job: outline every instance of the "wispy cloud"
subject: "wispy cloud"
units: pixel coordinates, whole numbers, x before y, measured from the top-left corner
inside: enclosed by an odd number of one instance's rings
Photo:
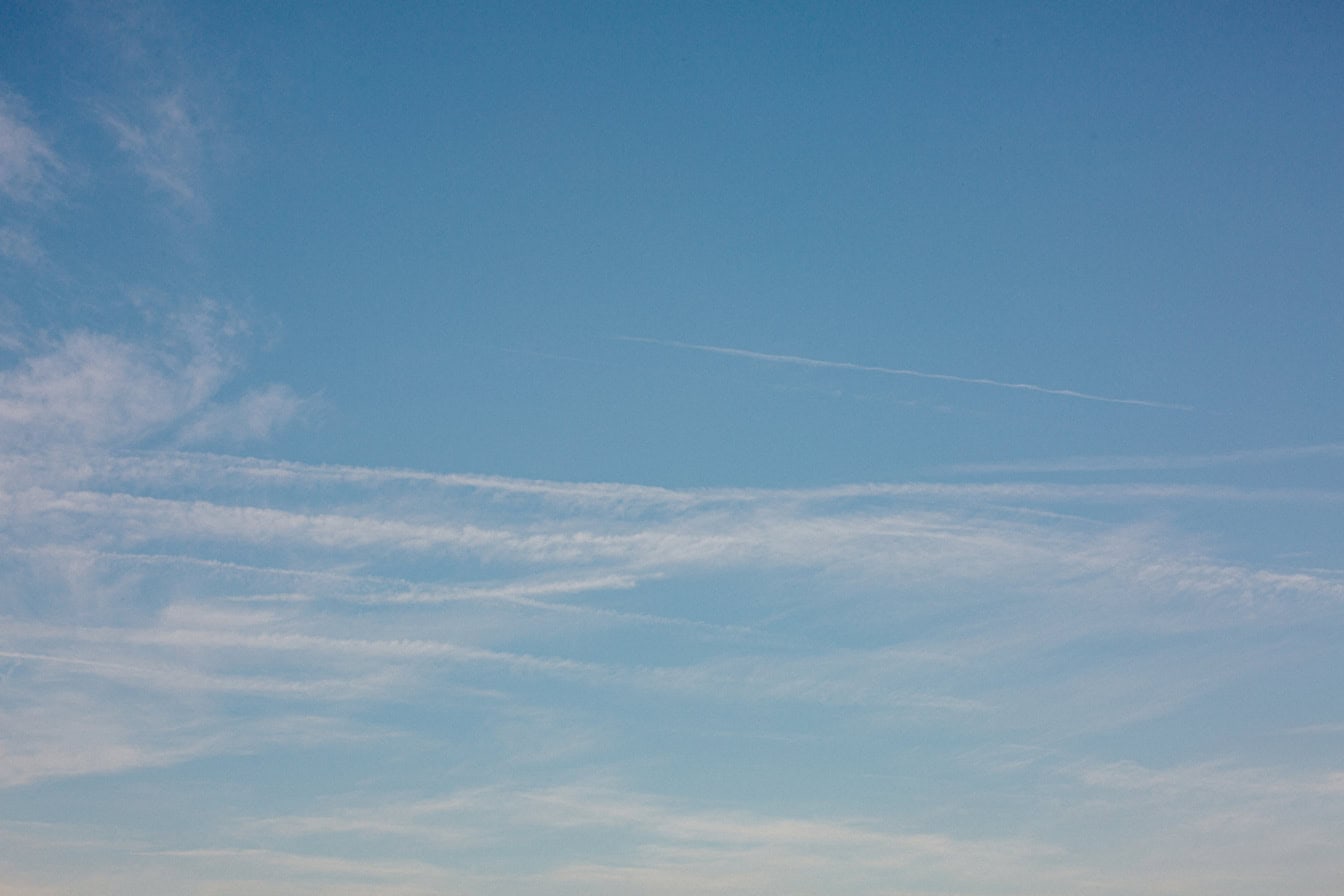
[[[238,343],[245,330],[224,306],[208,301],[193,302],[158,317],[147,311],[146,328],[149,338],[134,339],[86,330],[69,331],[25,357],[16,367],[0,372],[0,446],[48,444],[100,446],[133,444],[149,435],[180,427],[183,441],[228,440],[265,437],[300,412],[305,402],[284,386],[269,386],[250,392],[233,405],[214,402],[215,395],[239,367]]]
[[[180,444],[229,443],[264,440],[301,415],[311,403],[302,398],[289,387],[281,384],[273,384],[248,392],[232,403],[218,403],[206,409],[178,431],[177,440]]]
[[[93,114],[111,137],[116,147],[148,187],[175,207],[201,215],[208,211],[207,181],[223,130],[215,99],[220,81],[215,75],[214,64],[183,18],[161,3],[136,1],[81,10],[76,18],[87,42],[86,52],[106,60],[106,80],[93,86]]]
[[[635,892],[655,894],[693,892],[822,892],[825,881],[843,881],[846,893],[890,893],[894,882],[916,882],[935,869],[951,873],[965,886],[1007,872],[1042,885],[1058,874],[1049,868],[1060,852],[1052,845],[1025,838],[962,838],[935,832],[885,830],[871,820],[762,814],[679,802],[605,783],[578,782],[541,788],[489,787],[461,791],[437,798],[346,809],[324,816],[260,818],[248,827],[270,838],[311,843],[322,836],[351,841],[393,837],[452,844],[466,850],[524,831],[541,843],[574,844],[558,861],[542,853],[493,887],[484,881],[484,892]],[[909,892],[925,892],[915,883]]]
[[[31,230],[14,226],[0,227],[0,256],[30,266],[37,265],[44,261],[46,257],[44,250]]]
[[[640,337],[621,336],[621,340],[722,355],[772,363],[818,368],[844,370],[1002,388],[1098,402],[1187,411],[1194,409],[1187,405],[1147,400],[1112,397],[1065,389],[1053,388],[1027,383],[1018,383],[982,378],[818,359],[791,355],[765,353],[737,348],[707,345]]]
[[[150,354],[123,341],[100,334],[79,332],[67,335],[48,354],[28,359],[21,368],[0,374],[0,424],[7,439],[98,442],[136,439],[177,418],[201,401],[200,385],[209,388],[222,380],[224,370],[210,358],[183,358],[161,353]]]
[[[1155,502],[1304,503],[1332,503],[1344,500],[1344,491],[1315,488],[1274,488],[1167,482],[1108,482],[1102,483],[918,481],[853,483],[795,489],[735,488],[698,488],[676,489],[633,483],[572,482],[400,469],[314,464],[196,452],[135,452],[102,459],[88,470],[107,482],[144,485],[168,476],[189,477],[202,485],[221,486],[231,483],[303,488],[322,484],[374,489],[421,485],[453,501],[472,496],[539,500],[560,509],[602,510],[616,520],[647,512],[731,511],[759,505],[792,506],[808,505],[817,511],[867,499],[903,500],[924,505],[997,503],[1005,510],[1012,505],[1151,504]]]
[[[201,182],[206,140],[209,126],[190,99],[185,88],[180,87],[144,103],[143,108],[135,114],[105,110],[101,116],[103,123],[114,137],[118,148],[130,159],[136,169],[152,187],[165,193],[178,204],[199,207],[203,200]]]
[[[1086,764],[1074,770],[1082,782],[1091,787],[1145,794],[1161,800],[1184,801],[1199,797],[1225,798],[1241,801],[1252,798],[1280,799],[1305,795],[1330,798],[1344,797],[1344,771],[1331,770],[1315,773],[1294,772],[1258,767],[1238,767],[1227,761],[1217,761],[1159,769],[1150,768],[1130,760],[1117,762]]]
[[[1098,472],[1148,470],[1181,470],[1245,464],[1270,464],[1313,459],[1344,457],[1344,443],[1324,443],[1313,445],[1289,446],[1203,454],[1179,455],[1112,455],[1071,457],[1025,461],[952,465],[941,469],[948,473],[965,474]]]
[[[32,124],[26,102],[0,85],[0,193],[13,201],[30,201],[48,194],[52,187],[52,179],[64,167],[47,141]]]
[[[204,861],[223,860],[228,864],[236,865],[239,858],[249,865],[259,864],[273,866],[289,871],[327,876],[334,875],[347,880],[354,879],[374,880],[414,878],[440,874],[445,869],[428,863],[414,862],[360,861],[331,856],[304,854],[257,848],[240,849],[202,848],[185,850],[163,850],[141,853],[146,856],[173,857]]]

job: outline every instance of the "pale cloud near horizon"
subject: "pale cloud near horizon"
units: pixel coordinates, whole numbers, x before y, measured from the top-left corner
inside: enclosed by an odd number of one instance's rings
[[[1224,561],[1195,538],[1133,510],[1149,503],[1336,502],[1333,492],[1239,489],[1203,485],[898,482],[791,488],[677,489],[645,484],[569,482],[276,460],[189,450],[192,440],[266,436],[302,404],[283,386],[260,386],[231,403],[217,399],[242,365],[232,339],[247,328],[214,306],[190,306],[155,316],[153,333],[140,340],[79,330],[38,343],[0,378],[3,634],[0,639],[0,788],[145,770],[170,775],[194,762],[280,750],[420,748],[428,732],[380,717],[380,709],[432,696],[492,722],[473,734],[508,773],[599,754],[619,730],[538,695],[558,691],[582,704],[694,705],[708,717],[746,713],[766,719],[773,749],[797,749],[796,714],[830,714],[877,737],[911,726],[982,744],[1023,740],[1045,751],[1029,768],[1123,806],[1168,787],[1259,788],[1309,837],[1328,823],[1339,772],[1325,767],[1290,786],[1229,764],[1145,771],[1131,756],[1073,754],[1066,745],[1167,717],[1237,681],[1288,662],[1269,647],[1219,659],[1198,645],[1225,633],[1259,642],[1340,612],[1344,577]],[[853,892],[889,892],[877,883],[897,868],[904,880],[957,880],[966,892],[989,893],[1004,873],[1061,896],[1094,874],[1091,855],[1058,831],[1037,840],[955,836],[931,818],[896,831],[875,820],[827,820],[815,811],[773,816],[665,798],[630,781],[594,785],[495,784],[430,803],[215,823],[208,845],[188,838],[145,854],[159,874],[228,878],[227,867],[313,889],[366,876],[382,888],[479,893],[761,891],[800,881],[805,893],[844,880]],[[375,848],[389,837],[474,851],[529,829],[556,841],[556,853],[525,873],[482,862],[482,873],[457,878],[439,863]],[[1075,661],[1067,682],[1031,671],[1047,657],[1133,637],[1149,646]],[[703,590],[744,575],[755,587],[706,604]],[[608,832],[627,846],[589,853],[574,835]],[[661,655],[644,659],[620,646],[657,631]],[[675,735],[731,744],[742,733],[708,727]],[[1119,520],[1088,515],[1096,501],[1123,511]],[[814,633],[865,631],[859,640]],[[918,637],[901,632],[923,618]]]
[[[1183,892],[1222,883],[1227,893],[1257,893],[1279,852],[1295,847],[1303,858],[1293,875],[1295,885],[1321,888],[1329,881],[1329,864],[1307,830],[1296,825],[1261,843],[1247,842],[1248,812],[1228,811],[1232,806],[1202,806],[1204,832],[1183,830],[1196,846],[1182,857],[1156,841],[1142,866],[1107,865],[1105,877],[1072,862],[1066,848],[1024,833],[1013,837],[959,837],[929,831],[892,830],[870,819],[816,816],[810,818],[697,805],[626,787],[614,779],[578,779],[542,787],[503,783],[406,800],[333,806],[324,814],[241,818],[227,841],[236,845],[133,849],[142,875],[180,876],[182,892],[198,892],[188,881],[249,870],[259,893],[287,884],[293,893],[359,881],[382,892],[502,894],[822,892],[839,882],[848,892],[888,896],[943,891],[1065,895],[1084,890],[1109,896],[1135,892]],[[537,845],[533,854],[509,872],[442,860],[523,835]],[[1238,848],[1255,863],[1240,883],[1223,865]],[[1269,770],[1225,768],[1226,778],[1260,777],[1267,784],[1292,780]],[[1202,776],[1203,770],[1178,768],[1154,773],[1165,777]],[[99,849],[98,831],[71,831]],[[573,857],[556,865],[546,857],[558,849]],[[893,879],[917,882],[893,891]],[[942,880],[942,891],[918,883]],[[1093,806],[1104,817],[1115,805]]]

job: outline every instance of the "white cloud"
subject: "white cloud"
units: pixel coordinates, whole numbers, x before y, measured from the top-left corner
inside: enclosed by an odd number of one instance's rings
[[[1151,892],[1156,885],[1175,892],[1263,893],[1287,884],[1294,892],[1328,893],[1338,878],[1338,832],[1344,821],[1344,777],[1336,768],[1312,768],[1305,763],[1293,768],[1242,765],[1229,760],[1190,762],[1159,768],[1129,760],[1106,762],[1088,760],[1063,769],[1064,774],[1075,777],[1084,788],[1078,807],[1086,807],[1089,826],[1094,831],[1124,830],[1132,849],[1146,856],[1141,866],[1108,868],[1110,879],[1130,882],[1134,892]]]
[[[211,439],[234,441],[265,438],[301,411],[306,404],[287,387],[275,385],[252,389],[234,403],[216,404],[211,399],[238,370],[240,344],[247,327],[222,305],[206,300],[162,310],[144,302],[140,309],[147,328],[137,340],[84,330],[68,332],[0,374],[0,445],[38,457],[37,446],[91,447],[128,446],[149,436],[176,429],[189,441]]]
[[[111,705],[77,689],[41,688],[41,695],[15,706],[11,700],[0,706],[0,729],[6,733],[0,738],[0,787],[13,787],[48,778],[89,775],[172,764],[208,751],[211,745],[200,730],[174,730],[162,707],[143,699],[122,699]]]
[[[160,352],[147,352],[139,347],[108,336],[86,332],[70,333],[49,353],[26,361],[20,368],[0,374],[0,439],[11,444],[35,444],[45,441],[101,444],[133,441],[174,420],[200,401],[198,385],[202,381],[221,382],[224,372],[212,359],[179,358]]]
[[[1316,458],[1334,458],[1344,456],[1344,443],[1323,443],[1312,445],[1291,446],[1193,455],[1117,455],[1073,457],[1032,461],[954,465],[944,468],[946,472],[967,474],[1097,472],[1143,470],[1181,470],[1245,464],[1268,464]]]
[[[1316,488],[1281,488],[1157,482],[1088,483],[1026,482],[866,482],[796,489],[726,488],[696,488],[676,489],[634,483],[539,480],[466,473],[440,473],[400,468],[377,468],[330,464],[304,464],[287,461],[195,452],[174,454],[159,452],[103,460],[105,475],[127,482],[142,482],[168,475],[190,475],[214,482],[286,483],[315,487],[320,483],[370,488],[416,484],[451,491],[535,498],[560,507],[599,509],[617,518],[652,511],[732,509],[754,504],[809,505],[819,509],[842,502],[872,498],[909,501],[912,506],[977,505],[994,502],[1005,512],[1014,505],[1151,504],[1158,502],[1262,503],[1344,503],[1344,491]]]
[[[413,878],[437,875],[444,870],[438,866],[423,863],[351,860],[338,857],[284,852],[270,849],[237,849],[204,848],[187,850],[161,850],[142,854],[148,856],[188,858],[207,862],[211,860],[225,860],[225,867],[236,867],[240,858],[244,865],[260,864],[277,866],[287,870],[324,876],[335,875],[347,880],[356,879],[372,880]]]
[[[567,843],[569,847],[557,858],[540,851],[521,867],[493,869],[494,886],[482,879],[480,893],[616,892],[649,894],[699,892],[823,894],[837,891],[888,895],[902,880],[913,883],[907,892],[928,892],[913,882],[937,872],[975,893],[998,876],[1011,875],[1023,882],[1044,883],[1060,876],[1050,868],[1060,852],[1050,845],[1024,838],[960,838],[940,833],[890,831],[870,820],[763,814],[692,805],[605,784],[579,782],[541,788],[487,787],[460,791],[443,797],[345,810],[326,815],[257,819],[247,827],[268,839],[313,841],[319,836],[368,841],[372,838],[413,839],[467,850],[521,835],[545,844]]]
[[[273,384],[250,391],[234,402],[225,404],[215,404],[207,408],[178,432],[177,441],[182,444],[196,444],[218,442],[236,443],[266,439],[301,414],[308,403],[286,385]]]
[[[202,756],[244,754],[278,743],[292,745],[330,742],[366,736],[353,723],[297,710],[294,702],[308,696],[339,700],[376,682],[285,681],[257,676],[211,675],[190,667],[133,668],[123,664],[4,651],[0,658],[10,666],[5,675],[9,691],[0,702],[0,789],[21,786],[48,779],[86,776],[173,765]],[[201,698],[212,695],[239,695],[283,700],[290,708],[245,719],[234,718]],[[23,693],[15,694],[15,674],[23,674]]]
[[[1129,760],[1083,764],[1072,770],[1086,786],[1100,789],[1130,792],[1173,804],[1188,804],[1191,799],[1224,799],[1236,801],[1244,805],[1247,800],[1278,800],[1302,797],[1320,797],[1339,801],[1340,809],[1344,811],[1344,772],[1331,769],[1317,772],[1238,766],[1226,761],[1214,761],[1157,769]]]
[[[166,194],[177,204],[199,209],[203,207],[202,183],[203,167],[207,152],[207,136],[212,128],[183,85],[146,101],[137,113],[118,113],[105,109],[101,119],[115,139],[118,148],[129,157],[136,169],[152,187]]]
[[[36,265],[45,260],[45,253],[35,237],[30,230],[12,226],[0,227],[0,255],[25,265]]]
[[[64,167],[47,142],[31,124],[26,104],[20,97],[0,88],[0,193],[15,201],[30,201],[48,194],[52,188],[52,178]]]

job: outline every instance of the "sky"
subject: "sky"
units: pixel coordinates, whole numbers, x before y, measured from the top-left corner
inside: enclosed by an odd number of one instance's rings
[[[1344,10],[1334,3],[196,3],[0,1],[0,896],[386,894],[393,896],[1049,896],[1335,894],[1344,880],[1344,407]]]

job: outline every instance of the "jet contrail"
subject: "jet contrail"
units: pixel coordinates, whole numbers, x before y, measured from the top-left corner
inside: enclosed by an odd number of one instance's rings
[[[1187,411],[1193,410],[1192,406],[1145,400],[1110,397],[1070,390],[1050,388],[1033,384],[1004,382],[991,379],[970,377],[836,361],[831,361],[797,356],[765,353],[736,348],[696,344],[642,337],[618,337],[624,341],[637,342],[744,358],[761,361],[819,368],[838,369],[1005,388],[1100,402]]]

